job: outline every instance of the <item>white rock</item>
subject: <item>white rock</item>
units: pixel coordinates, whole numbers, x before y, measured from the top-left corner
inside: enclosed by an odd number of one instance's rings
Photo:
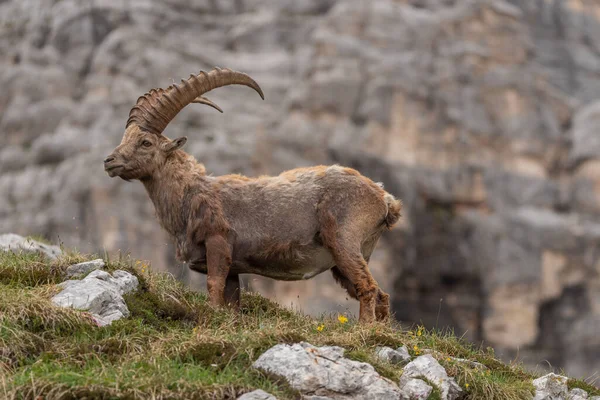
[[[278,399],[274,396],[260,389],[258,389],[251,392],[243,394],[243,395],[237,398],[237,400],[276,400]]]
[[[126,294],[133,291],[137,289],[139,283],[137,277],[128,272],[121,270],[115,270],[112,275],[116,280],[116,284],[119,288],[121,295]],[[98,272],[105,272],[103,271],[95,271]]]
[[[582,389],[578,388],[573,388],[575,389],[570,390],[567,397],[567,400],[583,400],[588,399],[588,393]]]
[[[426,378],[441,390],[441,400],[453,400],[457,398],[462,391],[454,379],[448,376],[445,370],[432,355],[423,355],[416,358],[405,366],[403,374],[399,381],[400,387],[404,387],[411,378],[417,378],[422,377]]]
[[[95,270],[81,280],[68,280],[59,285],[64,289],[51,299],[56,305],[64,307],[69,307],[81,310],[87,310],[92,314],[100,326],[110,325],[113,321],[129,316],[129,312],[122,295],[130,292],[136,289],[138,285],[138,281],[136,277],[128,272],[119,270],[114,272],[112,276],[107,272],[100,270]]]
[[[536,390],[534,400],[566,400],[568,391],[567,384],[568,378],[563,376],[552,373],[546,375],[537,379],[533,380],[533,384]]]
[[[98,259],[89,261],[76,264],[69,266],[66,270],[66,277],[69,278],[85,275],[92,271],[104,268],[105,264],[102,259]]]
[[[336,346],[329,346],[317,347],[303,342],[298,344],[289,345],[283,344],[276,345],[261,355],[253,365],[256,368],[284,377],[293,388],[313,396],[326,396],[332,399],[356,399],[372,400],[401,399],[398,387],[392,382],[380,376],[371,365],[343,358],[344,349]]]
[[[480,363],[475,361],[462,358],[453,357],[449,357],[451,360],[461,364],[469,366],[471,368],[478,369],[484,371],[490,369],[484,365]],[[430,354],[438,358],[442,357],[446,358],[447,356],[442,353],[441,352],[429,349],[422,349],[423,354]]]
[[[381,347],[376,347],[375,352],[376,356],[380,359],[387,362],[394,364],[398,364],[403,362],[407,362],[411,360],[411,358],[405,346],[400,347],[395,350],[386,346]]]
[[[467,365],[472,368],[484,371],[489,369],[486,366],[478,362],[471,360],[461,358],[451,357],[451,359],[458,363]]]
[[[404,345],[402,346],[397,348],[395,351],[401,354],[403,358],[407,360],[408,361],[410,361],[412,357],[410,355],[406,346]]]
[[[402,399],[407,400],[423,400],[427,399],[432,392],[433,388],[421,379],[412,378],[407,380],[404,386],[400,387]]]
[[[16,234],[9,233],[0,235],[0,250],[6,251],[19,252],[34,253],[39,252],[51,259],[55,259],[63,253],[59,246],[45,244],[29,238],[26,238]]]

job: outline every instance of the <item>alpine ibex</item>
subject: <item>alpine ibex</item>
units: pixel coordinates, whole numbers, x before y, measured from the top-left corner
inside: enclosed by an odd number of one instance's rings
[[[160,223],[176,242],[178,260],[190,262],[190,268],[206,274],[210,302],[215,305],[239,306],[239,273],[252,273],[280,280],[299,280],[311,278],[330,269],[335,279],[345,288],[351,297],[360,300],[360,322],[386,319],[389,314],[389,295],[380,290],[369,270],[367,262],[382,232],[396,223],[400,216],[401,203],[375,183],[352,169],[335,165],[294,169],[273,177],[250,178],[239,175],[210,176],[195,158],[181,150],[188,138],[184,137],[171,140],[162,134],[166,126],[189,103],[206,104],[222,112],[221,108],[201,95],[215,88],[235,84],[249,86],[264,99],[260,86],[246,74],[217,68],[208,73],[202,72],[165,89],[154,89],[139,98],[130,112],[121,144],[104,161],[104,168],[110,177],[118,176],[125,180],[137,179],[141,181],[154,205]]]

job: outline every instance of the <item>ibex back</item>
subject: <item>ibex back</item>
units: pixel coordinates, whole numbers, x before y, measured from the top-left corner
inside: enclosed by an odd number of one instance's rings
[[[246,74],[225,69],[214,69],[208,73],[202,72],[166,89],[153,89],[140,98],[130,112],[122,142],[103,162],[108,176],[141,180],[154,204],[160,224],[176,241],[178,259],[189,263],[191,269],[207,274],[209,298],[212,304],[239,307],[239,273],[252,273],[280,280],[307,280],[329,269],[334,277],[360,305],[360,321],[385,320],[389,315],[389,296],[380,289],[370,273],[367,262],[382,232],[394,225],[400,217],[401,203],[379,185],[352,169],[335,165],[294,169],[273,177],[248,178],[240,175],[208,176],[203,165],[181,149],[188,139],[184,137],[172,140],[163,135],[164,129],[180,110],[190,103],[206,104],[222,112],[220,108],[202,95],[211,90],[225,85],[238,84],[251,87],[264,99],[262,91],[256,82]]]

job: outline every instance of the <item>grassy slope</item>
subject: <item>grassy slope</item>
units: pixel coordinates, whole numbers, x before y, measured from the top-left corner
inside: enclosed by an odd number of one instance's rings
[[[243,293],[242,313],[214,309],[208,305],[204,294],[189,291],[168,275],[149,272],[143,264],[128,259],[108,262],[108,270],[126,269],[140,278],[141,290],[126,297],[132,316],[103,328],[96,327],[89,315],[83,312],[55,307],[49,301],[67,265],[91,258],[77,254],[68,254],[58,261],[49,263],[34,255],[16,255],[0,252],[0,399],[76,399],[80,398],[171,399],[231,398],[259,387],[283,399],[298,398],[298,394],[281,380],[252,369],[251,364],[260,354],[275,344],[307,341],[315,345],[340,345],[347,349],[347,357],[370,363],[384,376],[397,382],[402,368],[377,361],[372,354],[375,345],[407,346],[414,356],[426,349],[436,350],[440,362],[464,389],[466,399],[530,399],[533,392],[532,375],[517,365],[506,365],[495,358],[492,351],[474,348],[451,335],[422,330],[404,331],[394,323],[358,326],[353,319],[344,324],[334,317],[311,318],[283,308],[257,294]],[[488,373],[451,360],[449,356],[475,360],[489,367]],[[581,381],[569,380],[569,387],[581,387],[595,394],[600,392]],[[429,398],[440,398],[436,390]]]

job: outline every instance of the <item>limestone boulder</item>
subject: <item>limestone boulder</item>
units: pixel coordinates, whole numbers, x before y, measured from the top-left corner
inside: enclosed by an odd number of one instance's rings
[[[322,396],[332,399],[357,399],[372,400],[379,399],[383,400],[400,399],[401,397],[399,388],[392,382],[380,376],[370,364],[351,360],[344,357],[344,349],[336,346],[329,346],[317,347],[307,343],[303,342],[294,345],[280,344],[275,346],[263,353],[254,363],[254,367],[285,378],[290,385],[304,394],[314,396]]]
[[[88,261],[76,264],[71,265],[67,268],[65,273],[67,278],[72,278],[80,276],[85,275],[95,270],[102,269],[105,265],[104,260],[100,259],[96,259],[94,260]]]
[[[59,246],[50,245],[28,238],[15,234],[10,233],[0,235],[0,251],[11,251],[16,253],[20,252],[33,253],[40,253],[51,259],[55,259],[63,253]]]
[[[405,400],[424,400],[428,399],[433,389],[432,387],[422,380],[414,378],[411,378],[403,382],[402,386],[400,387],[402,399]]]
[[[405,366],[399,383],[401,388],[411,383],[411,379],[423,377],[439,388],[442,400],[454,400],[459,397],[462,392],[462,390],[451,376],[450,378],[445,370],[432,355],[426,354],[416,358]],[[413,387],[416,384],[412,383]]]
[[[401,346],[395,350],[386,346],[381,347],[376,347],[375,351],[375,355],[380,359],[386,362],[393,364],[405,363],[411,360],[411,357],[407,350],[406,346]]]
[[[563,376],[552,373],[546,375],[536,379],[532,382],[535,388],[535,395],[534,400],[566,400],[568,393],[568,389],[567,385],[568,377]]]
[[[588,393],[582,389],[578,388],[575,388],[570,390],[567,396],[567,400],[584,400],[588,399]]]
[[[274,396],[260,389],[250,392],[246,393],[241,396],[236,399],[238,400],[276,400],[278,399]]]
[[[112,275],[110,273],[100,270],[95,270],[81,280],[69,280],[60,284],[62,291],[52,298],[52,302],[58,306],[71,308],[88,311],[92,314],[99,326],[109,325],[116,320],[129,316],[129,311],[122,295],[132,292],[137,289],[139,283],[137,278],[128,272],[120,270],[115,271]]]

